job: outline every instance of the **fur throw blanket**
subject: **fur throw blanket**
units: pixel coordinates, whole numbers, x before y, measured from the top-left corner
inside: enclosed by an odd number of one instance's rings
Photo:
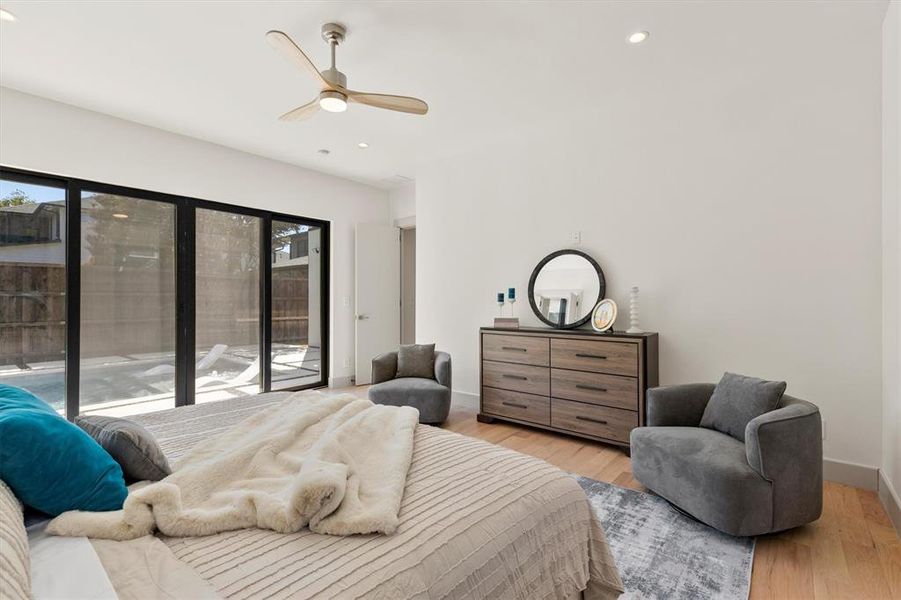
[[[276,406],[265,409],[228,430],[197,445],[168,477],[130,492],[121,510],[109,512],[66,512],[47,525],[50,534],[122,540],[133,539],[152,533],[156,529],[170,537],[204,536],[241,528],[261,528],[283,533],[295,532],[308,525],[316,533],[339,535],[394,532],[413,451],[413,438],[419,415],[414,408],[377,405],[347,394],[329,396],[314,392],[298,392]]]

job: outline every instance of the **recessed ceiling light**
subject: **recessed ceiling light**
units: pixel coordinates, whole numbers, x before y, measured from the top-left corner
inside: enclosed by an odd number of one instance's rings
[[[113,217],[117,219],[128,219],[128,215],[123,213],[113,213],[112,216]]]
[[[12,13],[5,9],[0,8],[0,21],[13,22],[17,20],[17,17]]]
[[[628,37],[628,41],[633,44],[639,44],[647,40],[650,34],[646,31],[638,31],[633,33]]]
[[[317,150],[317,153],[321,155],[326,155],[330,154],[330,150],[324,148],[322,149]]]
[[[366,149],[369,148],[369,144],[365,142],[362,142],[358,143],[358,148],[362,149]]]

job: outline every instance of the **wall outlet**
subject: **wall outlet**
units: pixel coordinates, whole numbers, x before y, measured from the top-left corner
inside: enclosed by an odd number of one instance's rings
[[[349,357],[345,357],[343,361],[343,367],[345,368],[349,368],[351,364],[351,360]]]
[[[342,305],[345,307],[349,307],[350,305],[350,300],[349,296],[343,296],[342,299]]]
[[[570,240],[573,245],[580,245],[581,243],[581,232],[579,231],[575,231],[570,233]]]

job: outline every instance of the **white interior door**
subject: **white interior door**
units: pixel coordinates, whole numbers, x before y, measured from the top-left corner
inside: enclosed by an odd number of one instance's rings
[[[396,349],[399,343],[400,321],[400,263],[399,228],[390,225],[374,224],[361,224],[356,226],[355,260],[356,320],[355,379],[357,386],[371,383],[371,359],[381,353]]]

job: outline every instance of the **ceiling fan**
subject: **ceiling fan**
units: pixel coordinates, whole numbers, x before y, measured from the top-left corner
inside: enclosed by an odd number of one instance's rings
[[[352,91],[346,87],[347,81],[345,74],[336,69],[335,60],[336,48],[345,38],[346,30],[341,24],[328,23],[322,26],[322,37],[330,45],[331,67],[320,72],[295,42],[285,33],[277,30],[269,31],[266,35],[268,42],[284,57],[290,62],[309,72],[314,78],[321,89],[318,97],[307,103],[282,115],[280,119],[286,121],[297,121],[306,119],[314,115],[320,108],[330,112],[342,112],[346,110],[348,102],[357,103],[384,109],[422,115],[428,112],[428,103],[416,98],[403,96]]]

